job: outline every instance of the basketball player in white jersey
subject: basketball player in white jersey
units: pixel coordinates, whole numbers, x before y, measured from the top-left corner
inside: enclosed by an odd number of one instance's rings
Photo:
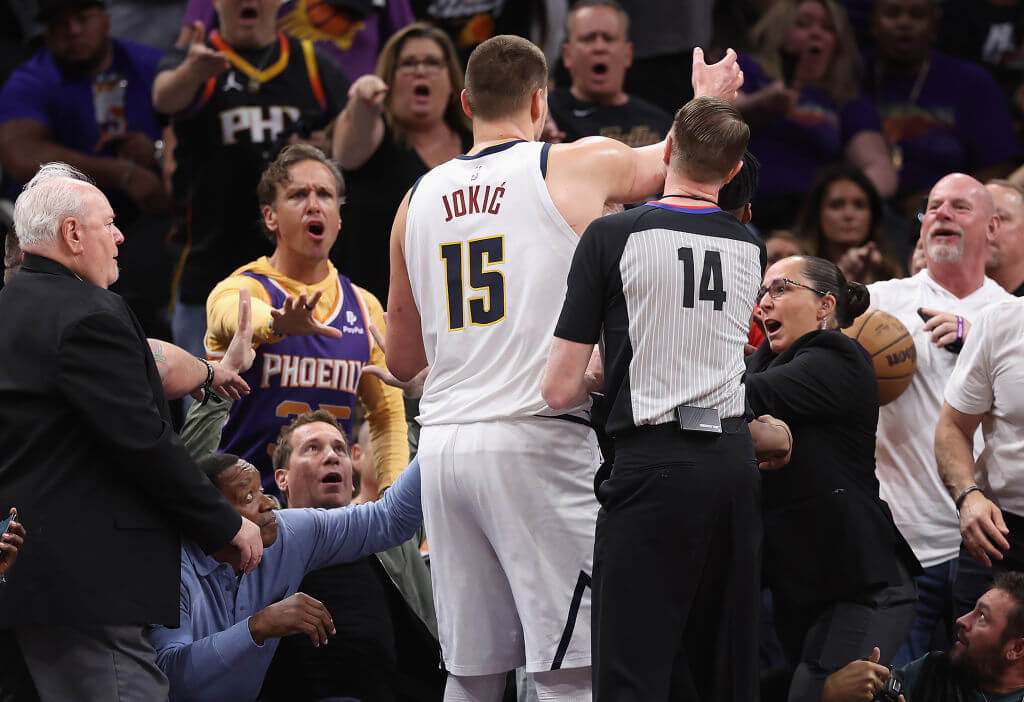
[[[430,365],[420,406],[422,430],[419,450],[425,523],[429,538],[442,653],[449,676],[445,700],[499,700],[506,671],[522,665],[532,674],[541,700],[590,700],[590,576],[597,505],[591,482],[601,459],[595,437],[586,420],[588,404],[555,413],[541,398],[540,383],[572,256],[580,235],[608,202],[634,203],[659,193],[665,180],[664,143],[634,150],[606,137],[553,146],[536,142],[545,121],[547,69],[543,53],[526,39],[500,35],[480,44],[469,59],[462,105],[473,121],[474,145],[470,152],[432,170],[411,189],[399,208],[392,233],[387,362],[393,374],[404,381]],[[734,52],[710,67],[696,48],[693,67],[694,94],[733,98],[743,81]]]

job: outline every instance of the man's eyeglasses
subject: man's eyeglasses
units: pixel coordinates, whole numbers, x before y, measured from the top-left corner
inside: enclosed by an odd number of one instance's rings
[[[444,61],[435,57],[428,57],[421,59],[413,57],[409,57],[398,62],[397,66],[399,71],[406,73],[414,73],[421,65],[425,73],[439,73],[445,66]]]
[[[804,288],[812,291],[823,297],[830,293],[826,291],[822,291],[802,283],[786,278],[780,278],[773,281],[767,286],[761,286],[755,299],[755,305],[760,303],[763,297],[766,293],[774,300],[784,295],[788,289],[788,285],[792,285]]]

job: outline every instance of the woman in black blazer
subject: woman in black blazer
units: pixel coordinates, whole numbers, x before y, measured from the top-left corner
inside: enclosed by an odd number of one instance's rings
[[[756,415],[770,414],[788,423],[794,438],[790,463],[778,471],[763,472],[764,542],[764,574],[774,599],[776,630],[785,653],[795,667],[788,702],[819,702],[825,677],[852,660],[870,655],[875,644],[880,647],[885,664],[905,638],[914,617],[916,593],[912,578],[921,568],[894,524],[888,505],[879,498],[874,458],[879,403],[875,372],[866,350],[840,332],[869,306],[869,294],[863,284],[849,283],[835,265],[821,258],[799,256],[781,260],[768,269],[757,301],[767,340],[747,361],[746,389],[749,403]]]

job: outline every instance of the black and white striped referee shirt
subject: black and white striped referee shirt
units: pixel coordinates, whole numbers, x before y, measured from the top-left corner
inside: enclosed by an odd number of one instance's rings
[[[584,233],[573,258],[565,301],[554,336],[581,343],[597,343],[603,330],[605,349],[605,391],[611,404],[606,430],[613,435],[639,426],[675,421],[674,409],[680,404],[716,408],[722,418],[743,416],[746,405],[742,380],[744,369],[744,345],[748,337],[750,318],[766,263],[766,252],[760,240],[732,216],[716,207],[680,207],[658,201],[594,221]]]

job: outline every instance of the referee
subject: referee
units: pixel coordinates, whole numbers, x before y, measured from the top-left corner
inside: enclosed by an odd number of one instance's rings
[[[582,236],[569,273],[567,291],[541,389],[552,409],[579,404],[601,377],[587,365],[603,332],[606,401],[609,405],[606,430],[614,441],[615,461],[611,476],[597,491],[602,507],[597,520],[593,579],[594,699],[616,701],[705,700],[747,702],[758,698],[759,575],[761,535],[760,479],[744,412],[743,355],[753,303],[767,261],[763,244],[734,217],[717,206],[718,190],[738,173],[750,133],[739,112],[728,101],[697,97],[678,111],[667,143],[665,195],[660,200],[594,221]]]

